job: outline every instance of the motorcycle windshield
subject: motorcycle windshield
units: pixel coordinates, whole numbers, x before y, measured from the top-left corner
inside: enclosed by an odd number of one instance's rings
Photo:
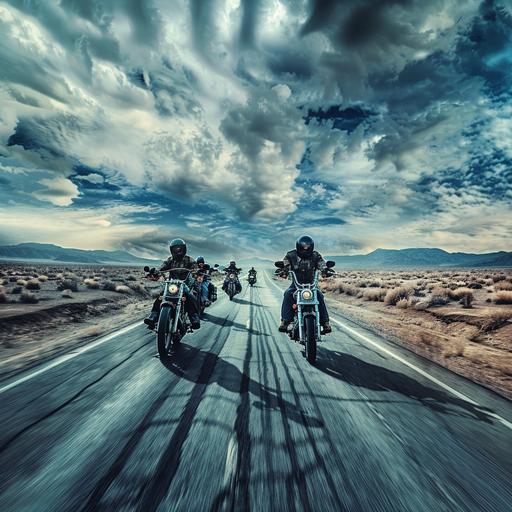
[[[174,268],[169,271],[169,278],[171,279],[175,279],[179,280],[184,281],[186,280],[190,272],[190,270],[185,268]]]

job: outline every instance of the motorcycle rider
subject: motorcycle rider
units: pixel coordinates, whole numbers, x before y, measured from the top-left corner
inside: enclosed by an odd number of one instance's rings
[[[214,297],[215,293],[215,287],[210,279],[212,273],[214,269],[206,264],[205,260],[203,256],[198,256],[196,259],[198,274],[203,276],[203,279],[201,280],[202,286],[201,291],[201,295],[204,300],[204,296],[208,302],[213,302]]]
[[[169,241],[169,248],[171,255],[161,266],[157,271],[161,273],[176,268],[185,268],[192,271],[196,269],[197,265],[194,259],[187,255],[187,246],[183,239],[177,238]],[[195,329],[200,329],[200,323],[196,297],[192,295],[190,289],[191,281],[185,284],[184,290],[185,302],[185,309],[189,316],[192,328]],[[160,296],[155,299],[150,315],[144,321],[148,328],[153,329],[158,321],[162,296]]]
[[[235,261],[230,261],[229,265],[228,266],[224,268],[225,276],[226,274],[226,279],[225,279],[222,287],[223,291],[226,291],[227,283],[228,279],[227,278],[230,273],[233,273],[236,277],[236,287],[237,293],[240,293],[242,289],[242,286],[239,280],[238,274],[242,271],[242,269],[237,267]]]
[[[254,267],[251,267],[251,268],[248,272],[249,275],[253,274],[252,275],[256,276],[257,272],[255,268]]]
[[[304,235],[296,239],[296,249],[288,252],[283,259],[284,265],[282,272],[286,276],[290,270],[294,271],[299,283],[309,283],[313,282],[315,270],[319,270],[323,275],[327,270],[326,264],[323,258],[318,252],[314,250],[314,241],[310,236]],[[292,322],[294,315],[293,309],[295,286],[293,282],[284,294],[281,311],[281,323],[278,330],[286,333],[288,325]],[[329,318],[323,294],[320,290],[317,290],[318,306],[321,326],[324,334],[330,333],[332,329],[329,322]]]

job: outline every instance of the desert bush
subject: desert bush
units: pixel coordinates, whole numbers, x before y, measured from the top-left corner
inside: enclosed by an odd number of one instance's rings
[[[100,285],[95,279],[87,278],[85,279],[84,280],[84,284],[90,289],[99,289],[100,287]]]
[[[512,316],[512,311],[493,311],[490,315],[483,319],[480,325],[480,333],[490,332],[504,325],[511,320]]]
[[[20,286],[16,286],[12,288],[11,293],[12,294],[20,294],[23,288]]]
[[[494,289],[496,291],[512,291],[512,282],[510,281],[503,280],[496,283],[495,282]]]
[[[439,286],[435,286],[432,290],[431,296],[429,301],[431,306],[443,305],[447,304],[450,298],[450,289],[444,288]]]
[[[27,280],[23,279],[18,279],[16,282],[17,285],[22,286],[26,286],[27,282]]]
[[[496,293],[494,297],[495,303],[498,304],[512,304],[512,291],[503,290],[496,292]]]
[[[477,282],[470,282],[467,287],[471,289],[481,289],[483,287],[482,284],[483,283]]]
[[[502,281],[506,279],[506,276],[504,274],[500,274],[492,277],[493,282],[496,283]]]
[[[363,292],[363,296],[364,300],[371,301],[378,301],[382,302],[387,292],[387,288],[369,288],[371,289],[367,289]]]
[[[73,291],[70,289],[64,289],[61,294],[63,298],[72,298],[73,294]]]
[[[407,300],[411,294],[411,289],[407,287],[398,287],[388,290],[384,298],[384,303],[388,305],[396,305],[399,301],[403,299]]]
[[[28,281],[27,282],[25,286],[25,287],[30,290],[39,290],[40,288],[40,283],[38,279],[32,279]]]
[[[125,279],[125,280],[130,281],[136,281],[137,279],[136,277],[132,275],[128,275]]]
[[[450,295],[456,299],[460,300],[464,307],[465,308],[470,308],[474,298],[473,292],[470,288],[462,287],[463,288],[458,288],[452,291]]]
[[[147,294],[148,293],[146,289],[143,284],[137,283],[126,283],[127,286],[132,290],[137,293],[143,294]]]
[[[443,356],[448,357],[463,356],[466,345],[466,340],[459,338],[457,338],[445,345],[443,349]]]
[[[30,304],[34,304],[39,302],[39,300],[37,296],[33,293],[27,290],[23,290],[20,297],[20,302]]]
[[[38,279],[40,282],[44,282],[48,281],[49,277],[46,275],[40,275],[38,278]]]
[[[396,307],[400,309],[407,309],[409,306],[409,300],[404,298],[399,300],[396,303]]]
[[[125,285],[118,285],[115,287],[115,291],[119,293],[128,294],[134,293],[133,292],[133,290],[129,287]]]
[[[18,278],[19,277],[13,276],[12,276],[8,278],[9,282],[17,282]]]
[[[70,290],[74,292],[78,292],[78,281],[74,279],[66,279],[66,278],[61,280],[58,284],[57,289],[60,291],[66,290]]]
[[[106,280],[101,283],[101,287],[103,290],[110,291],[116,291],[116,287],[117,285],[112,281]]]

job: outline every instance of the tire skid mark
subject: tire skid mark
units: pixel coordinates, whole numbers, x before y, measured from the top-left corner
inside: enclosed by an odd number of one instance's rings
[[[157,510],[167,493],[180,465],[182,448],[192,426],[195,415],[206,390],[209,384],[209,380],[213,372],[221,351],[230,335],[230,329],[225,329],[225,336],[219,336],[210,349],[203,362],[200,373],[192,390],[188,401],[166,449],[162,455],[153,474],[149,479],[148,485],[141,490],[137,497],[137,510],[144,512],[149,512]],[[227,316],[218,332],[223,333],[222,327],[237,316],[241,306],[239,304],[232,315]]]
[[[269,358],[274,377],[275,384],[276,398],[281,414],[281,418],[285,439],[285,443],[292,468],[291,472],[286,479],[287,495],[290,497],[295,495],[294,488],[294,483],[299,494],[300,502],[303,511],[308,511],[313,510],[307,493],[306,476],[304,470],[300,467],[298,455],[295,448],[290,426],[286,413],[286,407],[279,379],[279,374],[276,363],[269,351]],[[263,311],[259,319],[259,323],[262,329],[265,327],[270,329],[270,325],[262,318],[264,314]],[[307,423],[306,418],[303,418],[303,425],[307,429]]]
[[[236,417],[234,426],[235,436],[230,439],[226,462],[226,472],[229,465],[234,459],[234,454],[236,449],[236,464],[232,468],[230,474],[225,476],[226,481],[223,489],[215,498],[211,508],[212,511],[231,510],[250,510],[250,497],[251,449],[252,445],[249,428],[250,414],[250,364],[252,357],[253,329],[253,323],[254,308],[252,304],[253,294],[252,288],[250,288],[250,301],[249,318],[247,324],[248,333],[247,340],[247,346],[245,354],[239,392],[241,399],[236,412]]]
[[[355,504],[343,502],[338,493],[338,487],[332,478],[331,473],[324,460],[317,446],[317,435],[309,427],[306,415],[304,413],[304,424],[311,447],[314,453],[315,459],[318,465],[322,469],[328,485],[329,489],[338,509],[344,509],[348,506],[353,507]],[[301,396],[296,388],[295,383],[280,349],[279,344],[274,335],[270,336],[275,348],[289,383],[297,409],[301,410]],[[294,351],[291,351],[291,357],[295,360],[295,365],[301,377],[301,381],[306,388],[317,417],[321,419],[322,413],[314,393],[302,368],[302,362]],[[343,461],[338,452],[336,445],[329,434],[327,428],[322,428],[322,437],[328,446],[331,453],[335,453],[343,466]],[[272,322],[269,321],[268,312],[264,314],[267,325],[268,332],[272,333]],[[351,496],[357,496],[350,483],[346,483],[350,488]],[[287,339],[286,342],[295,343]]]

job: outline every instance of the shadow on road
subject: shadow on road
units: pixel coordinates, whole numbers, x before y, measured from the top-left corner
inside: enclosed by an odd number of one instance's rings
[[[316,366],[321,371],[332,377],[343,381],[351,385],[375,391],[388,391],[395,392],[417,401],[435,411],[447,414],[461,415],[450,406],[456,406],[480,421],[492,424],[493,420],[487,413],[492,411],[484,407],[477,407],[444,391],[429,387],[402,373],[364,361],[350,354],[334,351],[324,350],[319,353]]]
[[[322,420],[308,416],[294,404],[277,395],[274,390],[268,388],[264,385],[255,381],[240,371],[236,366],[220,357],[216,353],[203,351],[196,347],[181,343],[173,352],[170,358],[162,363],[167,369],[176,375],[197,384],[210,384],[215,383],[233,393],[239,394],[242,379],[247,380],[247,391],[259,399],[263,398],[264,402],[255,402],[254,407],[261,408],[276,409],[279,404],[284,406],[287,418],[300,424],[315,428],[321,428],[325,425]],[[202,372],[198,375],[194,372],[188,372],[182,363],[191,360],[205,362],[210,359],[208,366],[215,366],[215,371],[206,373]]]
[[[233,302],[243,305],[248,305],[256,307],[266,307],[262,304],[260,304],[251,302],[244,299],[240,299],[235,297],[234,299],[233,297]]]
[[[241,330],[253,335],[268,336],[268,334],[261,332],[251,328],[248,329],[244,324],[238,323],[223,317],[214,316],[209,313],[204,313],[202,317],[203,320],[223,327],[234,328]]]

